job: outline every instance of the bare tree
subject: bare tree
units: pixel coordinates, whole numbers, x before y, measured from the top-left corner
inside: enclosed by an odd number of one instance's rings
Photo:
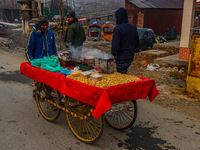
[[[61,9],[61,0],[51,0],[50,6],[50,10],[56,10]]]

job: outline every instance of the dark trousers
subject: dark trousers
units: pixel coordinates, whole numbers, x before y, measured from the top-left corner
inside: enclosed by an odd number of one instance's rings
[[[117,71],[117,72],[124,73],[126,74],[129,66],[131,65],[131,62],[122,63],[118,62],[116,63]]]

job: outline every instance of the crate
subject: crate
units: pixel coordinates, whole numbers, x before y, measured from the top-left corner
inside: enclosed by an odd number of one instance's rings
[[[75,62],[73,61],[67,61],[63,60],[60,58],[58,58],[59,61],[61,66],[64,67],[68,67],[75,66]]]

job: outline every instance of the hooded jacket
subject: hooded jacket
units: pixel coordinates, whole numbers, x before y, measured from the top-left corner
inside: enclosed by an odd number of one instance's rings
[[[66,32],[65,38],[66,46],[70,48],[79,49],[81,49],[84,41],[86,40],[85,33],[85,32],[81,24],[77,22],[79,21],[75,18],[75,20],[69,24],[68,28]]]
[[[31,59],[42,58],[45,56],[57,55],[56,47],[55,42],[55,38],[53,32],[49,30],[45,31],[47,32],[45,33],[44,34],[36,23],[33,28],[33,29],[29,35],[25,51],[25,54],[28,61],[33,60]]]
[[[135,48],[137,48],[139,44],[139,39],[137,29],[135,26],[129,23],[128,22],[128,17],[126,9],[122,8],[119,8],[115,13],[116,21],[117,25],[114,29],[113,34],[112,47],[111,52],[112,54],[115,58],[116,62],[122,63],[131,62],[133,61],[134,56]]]

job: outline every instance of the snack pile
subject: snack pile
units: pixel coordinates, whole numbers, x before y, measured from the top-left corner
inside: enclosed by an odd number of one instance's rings
[[[77,81],[98,87],[104,88],[106,87],[118,85],[127,83],[131,82],[140,81],[141,79],[135,76],[126,74],[122,74],[117,72],[115,72],[111,74],[100,74],[96,72],[92,73],[91,73],[90,77],[87,78],[80,75],[81,76],[74,76],[71,74],[72,75],[67,75],[67,77]],[[101,78],[100,80],[95,80],[93,79],[94,77]]]

